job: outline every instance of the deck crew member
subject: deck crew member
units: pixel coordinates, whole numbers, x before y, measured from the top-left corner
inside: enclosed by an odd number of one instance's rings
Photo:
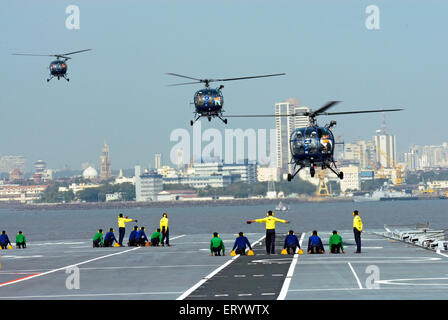
[[[236,254],[245,255],[246,245],[248,246],[251,251],[252,249],[250,243],[246,237],[245,237],[243,232],[239,232],[239,236],[236,238],[232,251],[235,251]]]
[[[360,218],[358,210],[354,210],[353,214],[354,216],[353,222],[353,226],[354,236],[357,247],[355,253],[361,253],[361,234],[363,231],[363,224],[361,218]]]
[[[134,221],[137,222],[139,221],[132,219],[127,218],[129,217],[124,218],[122,213],[120,213],[118,218],[119,234],[119,242],[118,242],[120,246],[124,246],[123,245],[122,243],[125,235],[125,224],[126,222],[130,222]]]
[[[0,236],[0,245],[2,249],[7,249],[8,245],[11,245],[8,235],[7,235],[5,230],[3,230],[1,235]]]
[[[16,247],[19,248],[26,248],[26,238],[22,231],[19,231],[16,237]]]
[[[329,239],[329,245],[330,253],[335,253],[339,254],[342,250],[342,253],[346,253],[344,251],[342,238],[335,229],[333,232],[333,233]]]
[[[288,234],[285,238],[284,247],[284,249],[286,249],[288,254],[295,254],[297,248],[300,249],[300,246],[298,238],[295,235],[293,230],[290,230]]]
[[[161,242],[162,236],[160,232],[160,228],[158,228],[151,236],[151,246],[159,246],[159,245]]]
[[[308,243],[308,253],[311,254],[320,254],[325,252],[322,242],[316,230],[314,230],[309,238]]]
[[[93,247],[102,247],[103,245],[103,233],[102,229],[99,229],[97,233],[94,235],[93,240]]]
[[[145,246],[146,242],[150,242],[149,241],[145,233],[145,227],[141,227],[139,231],[138,231],[136,235],[136,239],[137,245],[144,246]]]
[[[114,233],[114,229],[112,228],[110,228],[109,232],[105,235],[103,243],[104,243],[104,247],[112,247],[114,240],[117,244],[118,243],[117,239],[115,237]]]
[[[169,246],[170,246],[169,241],[169,234],[168,221],[167,214],[163,212],[163,216],[160,221],[160,227],[162,236],[161,243],[163,247],[165,243],[165,238],[166,240],[166,245]]]
[[[214,232],[213,237],[211,240],[210,245],[210,250],[211,254],[209,255],[213,256],[213,254],[216,256],[221,256],[221,250],[223,254],[224,257],[225,255],[225,249],[224,242],[220,238],[218,233],[216,232]]]
[[[131,232],[129,237],[128,246],[137,246],[137,238],[138,226],[134,226],[133,230]]]
[[[274,254],[275,252],[275,226],[276,222],[285,223],[289,223],[289,221],[281,219],[276,218],[273,213],[272,211],[268,211],[267,216],[266,218],[247,221],[248,224],[255,222],[260,223],[265,223],[266,225],[266,249],[268,256],[270,253]]]

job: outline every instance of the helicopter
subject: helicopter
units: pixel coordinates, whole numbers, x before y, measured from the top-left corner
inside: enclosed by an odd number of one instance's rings
[[[217,117],[227,124],[227,119],[223,118],[223,111],[224,98],[222,93],[223,85],[220,85],[217,89],[210,88],[210,82],[219,82],[249,79],[285,75],[285,73],[243,77],[220,79],[199,79],[174,73],[165,73],[168,75],[186,78],[197,81],[191,82],[168,85],[169,86],[175,86],[192,84],[203,83],[205,84],[205,88],[195,92],[194,97],[195,113],[194,111],[195,119],[190,121],[191,126],[202,117],[207,117],[209,121],[213,118]]]
[[[336,115],[400,111],[404,109],[388,109],[366,110],[342,112],[325,112],[329,109],[341,101],[330,101],[320,108],[314,111],[303,111],[292,114],[266,115],[228,115],[228,117],[286,117],[307,116],[309,120],[308,127],[297,128],[292,131],[289,140],[290,150],[292,157],[290,164],[294,164],[294,173],[288,173],[287,180],[290,181],[304,168],[309,167],[311,177],[314,177],[316,168],[319,167],[323,170],[329,168],[340,180],[344,177],[343,172],[338,170],[334,157],[335,139],[333,134],[331,128],[337,124],[334,120],[322,127],[317,124],[316,117],[322,115]]]
[[[53,54],[47,55],[35,54],[31,54],[13,53],[13,55],[30,56],[47,56],[56,57],[56,60],[52,61],[49,66],[50,73],[50,77],[46,79],[48,83],[52,78],[56,77],[59,81],[61,77],[67,80],[68,83],[69,79],[68,77],[67,79],[67,65],[66,61],[71,58],[67,56],[72,54],[79,53],[92,50],[93,49],[84,49],[86,50],[82,50],[63,54]]]

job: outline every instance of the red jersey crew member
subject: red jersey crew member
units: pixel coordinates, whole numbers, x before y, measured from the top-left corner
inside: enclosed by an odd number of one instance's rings
[[[289,223],[289,221],[281,219],[279,219],[273,216],[273,212],[269,210],[266,218],[247,221],[248,224],[255,222],[260,223],[265,223],[266,225],[266,250],[268,255],[270,255],[270,253],[275,254],[275,224],[276,222],[285,223]]]

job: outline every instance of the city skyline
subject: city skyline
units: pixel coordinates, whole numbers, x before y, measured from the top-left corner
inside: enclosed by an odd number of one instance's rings
[[[439,39],[446,38],[447,22],[443,14],[448,8],[448,3],[431,1],[410,5],[405,1],[376,1],[382,18],[380,30],[369,30],[365,27],[367,0],[354,3],[267,1],[256,1],[257,11],[253,9],[254,1],[220,3],[199,1],[142,2],[110,3],[78,1],[81,18],[80,30],[68,30],[65,24],[67,3],[46,1],[17,1],[0,3],[0,35],[4,40],[0,45],[5,63],[0,84],[5,91],[0,100],[2,118],[7,119],[0,128],[0,155],[24,155],[29,166],[41,158],[52,168],[72,167],[79,168],[82,162],[96,163],[101,142],[106,139],[110,145],[114,168],[131,168],[137,164],[145,165],[154,159],[154,153],[170,154],[170,132],[178,128],[190,130],[188,123],[193,111],[189,104],[199,86],[166,87],[172,80],[165,76],[165,72],[177,72],[195,77],[227,77],[280,72],[287,73],[284,77],[250,80],[228,83],[223,91],[226,114],[249,114],[270,113],[274,104],[296,96],[302,105],[315,109],[330,100],[342,100],[334,111],[350,111],[359,109],[401,107],[405,111],[387,115],[390,132],[397,137],[397,151],[404,152],[412,145],[439,145],[448,139],[443,127],[448,111],[442,102],[447,101],[447,63],[448,43]],[[335,136],[343,135],[345,140],[370,139],[382,123],[379,115],[336,116]],[[86,48],[94,49],[69,60],[70,82],[53,80],[47,84],[49,58],[11,56],[15,51],[42,54],[80,50]],[[204,128],[216,128],[222,131],[226,128],[275,128],[275,119],[233,119],[225,126],[218,121],[202,122]],[[132,22],[120,18],[122,14],[134,17]],[[333,119],[323,117],[318,120],[321,125]],[[425,135],[408,134],[416,128]],[[219,24],[214,23],[216,11],[220,13]],[[21,12],[20,16],[11,16],[8,12]],[[200,11],[205,20],[195,18]],[[203,29],[204,22],[212,27]]]

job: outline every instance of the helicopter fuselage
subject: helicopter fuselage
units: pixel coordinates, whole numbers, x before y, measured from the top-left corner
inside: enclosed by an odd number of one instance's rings
[[[65,61],[59,60],[54,60],[56,61],[52,61],[49,66],[50,74],[55,77],[59,77],[64,76],[67,72],[67,65]]]
[[[290,147],[293,163],[302,167],[325,165],[333,162],[333,157],[335,140],[333,134],[328,127],[310,126],[309,127],[299,128],[293,131],[290,137]]]
[[[223,105],[224,99],[223,101],[223,96],[221,90],[217,89],[207,88],[196,91],[194,98],[194,102],[196,113],[201,114],[216,114],[221,112]]]

